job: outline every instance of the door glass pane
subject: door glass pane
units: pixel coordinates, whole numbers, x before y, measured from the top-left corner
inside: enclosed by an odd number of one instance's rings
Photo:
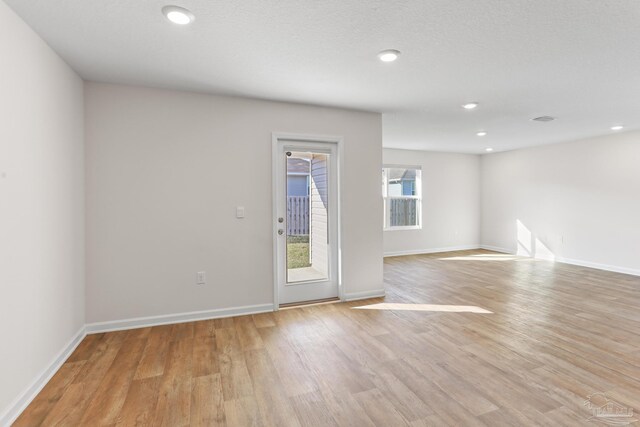
[[[329,262],[328,227],[329,210],[328,201],[328,175],[329,155],[324,153],[302,152],[293,152],[287,151],[286,156],[287,173],[286,180],[286,194],[287,278],[287,283],[291,284],[301,282],[327,280],[329,276],[328,260]]]

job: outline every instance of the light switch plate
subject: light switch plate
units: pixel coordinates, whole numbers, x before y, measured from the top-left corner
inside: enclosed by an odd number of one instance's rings
[[[236,208],[236,218],[244,218],[245,216],[245,209],[243,206],[239,206],[237,207]]]
[[[202,271],[198,272],[197,273],[197,284],[200,285],[206,284],[206,272]]]

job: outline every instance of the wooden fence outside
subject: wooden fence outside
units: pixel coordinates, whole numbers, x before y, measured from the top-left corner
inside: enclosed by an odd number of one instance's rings
[[[399,226],[412,226],[418,224],[417,218],[418,212],[418,208],[417,199],[395,198],[389,198],[390,206],[390,227]]]
[[[309,221],[310,217],[309,202],[309,196],[287,196],[287,235],[290,236],[309,235]]]

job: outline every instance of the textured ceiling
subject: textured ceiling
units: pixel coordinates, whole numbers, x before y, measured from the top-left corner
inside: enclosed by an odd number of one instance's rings
[[[603,134],[615,123],[624,123],[627,129],[640,128],[640,1],[636,0],[258,0],[229,1],[205,0],[4,0],[87,80],[133,84],[336,106],[383,112],[385,147],[482,153],[490,145],[497,151]],[[197,17],[193,24],[184,28],[167,23],[160,11],[165,4],[177,4],[191,9]],[[403,51],[397,62],[386,64],[376,59],[377,52],[388,47]],[[553,115],[558,120],[548,123],[531,122],[532,116]],[[465,112],[459,105],[467,101],[480,101],[480,108]],[[483,138],[474,135],[481,128],[489,133]]]

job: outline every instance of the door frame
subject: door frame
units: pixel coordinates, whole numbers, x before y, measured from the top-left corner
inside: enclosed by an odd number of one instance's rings
[[[279,311],[279,297],[278,268],[280,260],[278,257],[278,233],[276,190],[279,183],[278,175],[282,172],[277,170],[276,165],[278,164],[279,150],[278,148],[279,142],[306,142],[335,144],[337,148],[337,161],[336,182],[337,193],[336,197],[337,203],[337,241],[335,245],[337,252],[337,266],[338,298],[344,302],[344,292],[342,280],[342,223],[341,219],[342,189],[343,163],[344,140],[342,136],[303,134],[280,132],[272,132],[272,198],[272,239],[273,261],[273,285],[274,299],[273,301],[274,311]]]

